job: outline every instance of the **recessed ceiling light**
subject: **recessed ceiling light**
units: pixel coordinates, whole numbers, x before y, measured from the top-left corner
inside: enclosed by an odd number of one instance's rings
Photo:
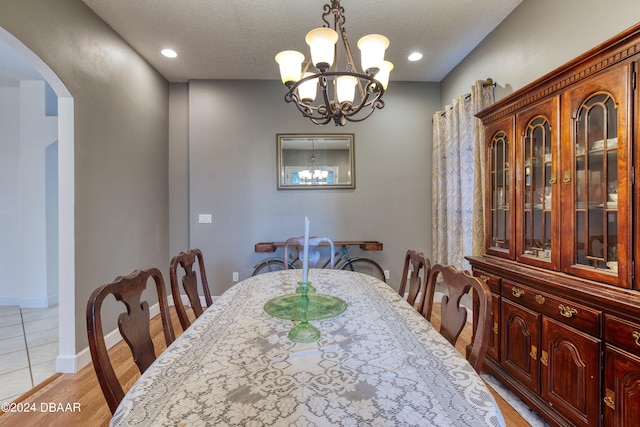
[[[173,58],[177,57],[177,53],[174,50],[170,49],[163,49],[161,52],[164,56],[169,58]]]
[[[409,55],[408,60],[414,62],[412,61],[417,61],[421,59],[422,59],[423,55],[421,53],[417,52],[414,52]]]

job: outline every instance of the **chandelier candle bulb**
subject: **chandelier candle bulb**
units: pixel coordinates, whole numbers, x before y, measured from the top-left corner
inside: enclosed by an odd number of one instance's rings
[[[290,86],[294,83],[300,80],[302,64],[305,58],[303,54],[299,52],[290,50],[280,52],[276,55],[275,60],[279,64],[281,79],[285,85]]]
[[[377,34],[370,34],[359,39],[357,45],[361,52],[361,65],[363,70],[368,74],[373,75],[377,74],[381,67],[384,60],[385,51],[389,45],[389,41],[387,37]]]
[[[314,78],[301,83],[298,87],[298,93],[301,100],[305,103],[310,103],[314,101],[317,93],[318,79]],[[305,72],[302,77],[304,78],[309,77],[315,75],[310,72]]]
[[[341,105],[346,102],[353,103],[355,96],[355,88],[358,82],[357,78],[350,76],[341,76],[337,78],[337,86],[336,88],[338,101]]]
[[[383,61],[382,65],[379,72],[376,74],[376,78],[382,85],[385,91],[387,88],[391,70],[393,70],[394,66],[391,62],[387,61]]]
[[[330,68],[333,65],[335,57],[335,46],[338,39],[338,33],[332,29],[323,27],[314,29],[307,34],[305,39],[310,48],[312,61],[314,65],[319,71],[324,72]]]

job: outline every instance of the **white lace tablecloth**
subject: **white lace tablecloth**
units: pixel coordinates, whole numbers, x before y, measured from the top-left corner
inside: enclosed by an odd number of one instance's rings
[[[294,322],[272,317],[263,310],[264,304],[273,297],[293,293],[301,276],[301,270],[280,271],[252,277],[235,285],[215,301],[213,305],[161,355],[128,392],[111,421],[111,425],[188,426],[337,426],[505,426],[504,421],[492,396],[481,379],[463,357],[408,304],[383,282],[362,274],[343,271],[312,269],[308,277],[319,293],[336,296],[347,302],[347,310],[336,318],[311,322],[321,330],[320,341],[305,344],[295,343],[286,337]]]

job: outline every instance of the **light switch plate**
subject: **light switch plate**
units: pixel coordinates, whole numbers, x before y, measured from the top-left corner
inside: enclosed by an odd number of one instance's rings
[[[210,214],[199,214],[198,222],[201,223],[212,223],[212,215]]]

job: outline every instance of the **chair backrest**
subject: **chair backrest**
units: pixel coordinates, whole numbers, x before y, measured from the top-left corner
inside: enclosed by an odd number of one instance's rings
[[[466,358],[479,374],[489,342],[491,331],[491,307],[492,303],[491,292],[487,284],[472,275],[468,272],[459,270],[452,266],[445,266],[437,264],[431,267],[425,295],[422,314],[430,322],[433,307],[436,284],[439,278],[448,291],[448,295],[443,296],[441,303],[441,322],[440,333],[454,346],[466,323],[467,317],[467,309],[461,305],[461,298],[473,288],[473,297],[478,311],[473,316],[477,321],[474,327],[471,345],[471,351],[467,351]]]
[[[424,296],[431,267],[429,259],[425,257],[423,253],[411,249],[406,252],[403,271],[398,292],[403,299],[408,290],[406,301],[420,312],[422,311],[421,303],[425,302],[422,296],[416,305],[416,298],[421,290]],[[407,279],[409,282],[409,288],[407,291]],[[410,271],[410,277],[408,277]]]
[[[317,257],[312,256],[311,249],[316,247],[323,243],[328,243],[330,247],[330,262],[329,264],[330,268],[334,268],[335,262],[335,248],[332,239],[325,237],[314,237],[309,237],[309,268],[315,268],[319,257],[319,253]],[[285,241],[283,258],[284,258],[284,270],[288,269],[289,260],[288,255],[289,246],[296,246],[300,247],[299,257],[302,259],[302,248],[304,244],[304,237],[294,237],[288,239]]]
[[[126,306],[126,312],[122,312],[118,318],[118,327],[123,338],[129,346],[138,369],[142,373],[152,364],[156,357],[150,330],[149,305],[147,301],[141,301],[142,292],[147,288],[147,284],[149,277],[154,280],[160,308],[160,312],[166,345],[168,346],[174,341],[174,332],[171,324],[164,281],[161,272],[155,268],[145,270],[136,270],[126,277],[118,276],[114,282],[106,284],[96,289],[89,298],[86,312],[89,346],[94,368],[104,395],[113,414],[125,394],[112,365],[105,342],[101,314],[101,310],[104,299],[111,294]]]
[[[184,331],[190,326],[191,322],[188,316],[187,310],[182,300],[181,292],[178,279],[179,275],[179,271],[183,271],[182,280],[182,286],[188,298],[196,318],[197,318],[203,313],[203,309],[198,292],[198,277],[194,269],[194,265],[197,259],[202,290],[204,295],[207,307],[212,306],[212,297],[208,286],[202,252],[198,249],[190,249],[172,258],[169,269],[171,289],[175,307],[181,325]]]

